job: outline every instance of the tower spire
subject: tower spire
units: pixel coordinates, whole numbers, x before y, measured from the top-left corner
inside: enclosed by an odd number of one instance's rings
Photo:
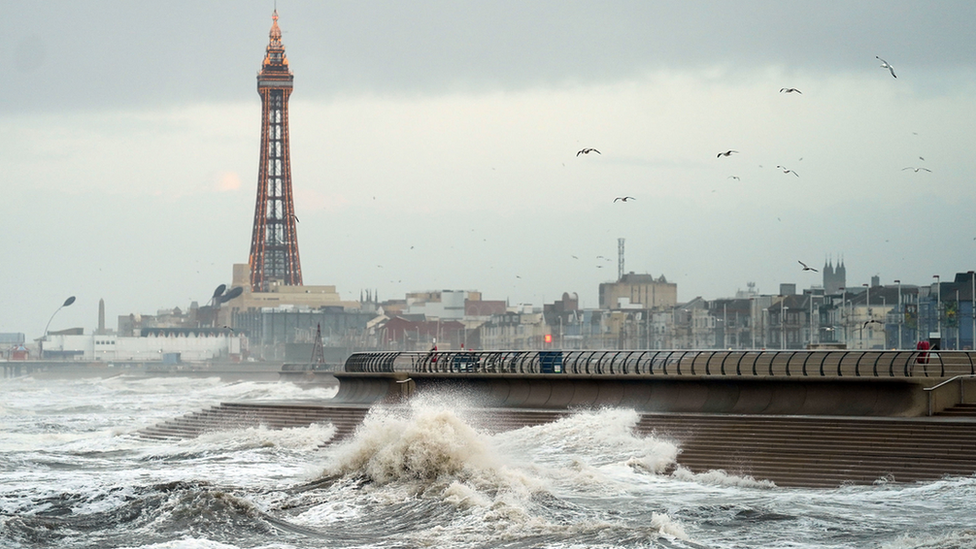
[[[302,279],[297,238],[296,219],[292,191],[288,121],[288,100],[293,88],[294,76],[289,69],[278,21],[278,12],[274,9],[265,58],[257,78],[257,90],[262,99],[262,116],[261,143],[257,192],[249,260],[252,291],[257,292],[268,291],[273,284],[302,286]]]

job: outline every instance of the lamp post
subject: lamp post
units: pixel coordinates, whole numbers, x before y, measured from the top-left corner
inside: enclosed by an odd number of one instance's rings
[[[867,319],[865,325],[869,326],[869,331],[868,333],[870,342],[872,338],[872,330],[869,323],[872,319],[870,305],[870,285],[866,283],[861,285],[866,288],[866,315]],[[861,348],[864,349],[863,338],[863,328],[862,326],[861,343]]]
[[[888,318],[887,315],[886,300],[886,296],[882,294],[881,298],[882,304],[882,317],[884,320],[882,324],[883,328],[884,336],[884,343],[882,349],[886,348],[888,344],[887,327],[887,322]]]
[[[902,343],[902,323],[904,315],[903,311],[901,309],[901,283],[900,279],[893,280],[897,284],[898,292],[898,338],[896,346],[896,349],[901,349]]]
[[[957,318],[956,319],[956,329],[955,346],[955,350],[960,350],[960,327],[958,318],[959,308],[959,291],[957,286],[955,293],[955,309]]]
[[[937,333],[941,343],[941,290],[940,275],[932,275],[936,279],[937,293],[937,305],[936,309],[937,325]]]
[[[844,337],[844,344],[847,345],[849,344],[848,330],[848,323],[846,303],[846,287],[840,287],[838,288],[842,293],[842,300],[841,319],[844,330],[843,329]]]
[[[785,297],[784,295],[781,301],[781,315],[780,322],[781,340],[781,344],[780,349],[785,351],[786,345],[786,318]]]
[[[814,312],[814,295],[811,290],[810,296],[808,317],[809,321],[808,336],[808,343],[812,345],[815,343]]]
[[[972,340],[970,349],[976,349],[976,272],[972,271],[967,271],[971,279],[971,314]]]
[[[43,342],[45,341],[48,334],[48,329],[54,317],[62,308],[67,307],[74,303],[76,299],[75,296],[69,296],[59,308],[54,311],[45,327],[43,336],[40,343],[40,355],[43,360]]]
[[[752,339],[751,344],[753,349],[757,348],[756,347],[756,300],[750,297],[749,300],[749,338]]]

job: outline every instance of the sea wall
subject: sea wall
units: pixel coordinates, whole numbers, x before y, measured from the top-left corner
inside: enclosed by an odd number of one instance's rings
[[[479,374],[334,372],[340,386],[335,401],[362,404],[399,401],[427,394],[456,394],[485,407],[520,408],[550,410],[610,407],[627,407],[643,412],[683,412],[696,413],[912,417],[928,415],[928,397],[924,388],[935,384],[937,380],[905,378],[804,378],[764,377],[732,378],[712,376],[657,376],[651,377],[557,374]]]

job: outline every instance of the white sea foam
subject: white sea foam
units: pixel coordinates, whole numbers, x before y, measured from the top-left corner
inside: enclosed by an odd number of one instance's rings
[[[222,543],[204,538],[188,537],[182,539],[146,545],[120,547],[120,549],[238,549],[239,546]],[[280,544],[262,546],[254,549],[270,549],[274,548],[289,549],[295,546]]]
[[[688,540],[689,538],[683,527],[667,514],[652,513],[651,527],[657,530],[661,534],[683,540]]]
[[[436,527],[412,537],[416,543],[433,546],[486,540],[485,526],[490,524],[490,539],[504,540],[536,535],[570,536],[591,535],[620,528],[616,523],[580,517],[567,522],[574,504],[560,501],[550,490],[549,481],[569,476],[576,489],[592,495],[594,487],[607,485],[605,473],[576,457],[574,468],[539,468],[521,456],[506,455],[491,436],[479,432],[467,425],[456,408],[415,404],[405,408],[372,410],[352,441],[334,449],[324,474],[350,479],[360,477],[370,480],[369,499],[384,505],[394,505],[414,497],[434,497],[453,506],[463,513],[448,527]],[[637,420],[631,412],[605,411],[565,420],[561,424],[522,429],[501,448],[520,448],[524,442],[541,452],[567,452],[566,446],[585,450],[586,457],[606,463],[605,467],[627,468],[614,460],[632,454],[655,471],[672,459],[676,452],[672,444],[637,437],[626,428]],[[652,534],[687,540],[683,527],[665,513],[654,513],[650,523]],[[321,526],[334,519],[327,511],[336,505],[331,500],[308,510],[299,518],[308,525]],[[362,511],[343,507],[345,517]],[[348,495],[348,482],[335,490]],[[624,427],[609,427],[611,421]]]
[[[277,447],[295,450],[314,451],[334,436],[336,428],[331,424],[312,424],[308,426],[278,429],[272,429],[262,426],[205,433],[196,438],[180,441],[177,446],[184,448],[215,447],[227,451],[265,447]]]
[[[431,481],[445,476],[456,477],[474,477],[486,472],[497,472],[503,467],[486,442],[487,436],[478,432],[464,422],[450,409],[414,405],[405,409],[374,408],[364,420],[353,440],[337,448],[334,453],[334,458],[327,468],[327,475],[361,475],[376,483],[383,484],[401,480]]]
[[[902,536],[890,542],[881,545],[882,549],[976,549],[976,530],[971,527],[957,528],[943,534],[925,536],[927,535],[911,534]]]
[[[519,441],[525,448],[531,448],[536,457],[546,460],[560,461],[586,459],[588,463],[595,465],[623,462],[639,462],[643,468],[654,473],[663,472],[673,464],[678,454],[678,447],[671,442],[651,436],[639,436],[634,429],[641,416],[635,411],[627,409],[604,409],[576,413],[555,422],[520,429],[504,439]]]
[[[707,471],[699,473],[695,473],[684,467],[679,466],[671,473],[671,477],[679,480],[704,484],[723,486],[733,486],[755,488],[775,488],[777,484],[768,480],[756,480],[754,477],[746,475],[734,475],[720,469]]]
[[[489,435],[479,432],[464,422],[453,409],[417,404],[396,409],[373,408],[352,440],[331,450],[330,460],[325,467],[325,474],[332,477],[363,478],[369,480],[368,493],[371,500],[387,505],[395,505],[415,497],[430,498],[450,504],[482,522],[504,523],[506,528],[543,521],[531,511],[533,494],[545,492],[544,485],[509,465],[494,449]],[[322,520],[318,512],[309,512],[305,518],[311,521]]]

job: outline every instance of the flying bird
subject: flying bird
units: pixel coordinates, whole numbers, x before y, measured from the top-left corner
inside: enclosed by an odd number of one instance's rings
[[[882,68],[887,68],[891,74],[894,78],[897,78],[893,70],[893,67],[886,61],[878,56],[875,57],[882,62],[881,67]]]
[[[738,151],[734,150],[728,150],[728,151],[717,153],[717,158],[724,156],[728,157],[729,156],[734,153],[738,153]]]
[[[797,173],[794,171],[783,166],[777,165],[777,168],[781,169],[785,174],[790,173],[791,173],[797,177],[799,177]]]
[[[807,271],[820,272],[816,269],[808,266],[804,263],[803,262],[798,260],[798,263],[803,267],[801,271]]]
[[[862,326],[862,329],[873,323],[878,324],[883,326],[885,324],[882,322],[874,319],[866,321]]]
[[[737,181],[741,180],[740,179],[738,176],[733,175],[728,177],[729,179],[733,179]]]
[[[791,88],[781,88],[780,92],[783,93],[793,93],[793,92],[801,94],[803,93],[799,90],[795,88],[789,87]]]
[[[615,198],[613,202],[615,203],[618,201],[626,202],[630,200],[635,200],[635,197],[625,196],[623,197],[619,197]]]
[[[602,154],[602,153],[594,148],[584,148],[577,152],[576,156],[578,156],[581,154],[588,154],[592,152],[594,152],[598,154]]]
[[[914,170],[915,173],[917,173],[921,170],[932,173],[931,172],[931,170],[923,167],[906,167],[902,169],[902,171],[909,170]]]

